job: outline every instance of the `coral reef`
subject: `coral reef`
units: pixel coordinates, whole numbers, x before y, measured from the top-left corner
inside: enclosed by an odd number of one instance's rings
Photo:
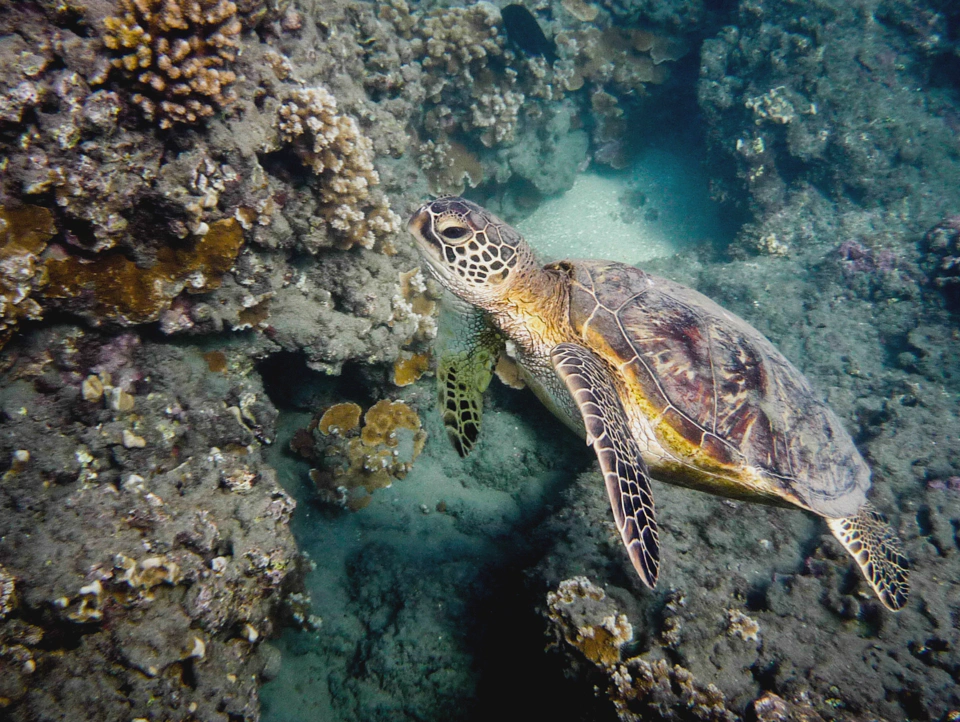
[[[416,325],[414,332],[404,343],[404,347],[394,364],[393,382],[398,386],[406,386],[416,382],[430,367],[430,353],[425,351],[421,352],[410,349],[422,346],[437,336],[437,310],[439,290],[431,280],[429,286],[418,266],[410,271],[400,273],[399,293],[393,298],[394,310],[394,323],[414,321]]]
[[[740,718],[728,707],[723,694],[715,685],[699,683],[690,672],[679,665],[670,665],[663,659],[645,659],[640,656],[622,659],[622,646],[633,639],[633,627],[612,600],[608,600],[604,591],[584,576],[561,581],[556,591],[547,593],[547,618],[556,641],[554,647],[567,654],[573,649],[608,677],[608,694],[621,722],[639,722],[652,719],[684,719],[730,721]],[[577,668],[579,660],[575,657],[571,663]]]
[[[402,39],[395,54],[418,69],[422,96],[411,89],[412,77],[384,79],[389,66],[386,49],[372,53],[368,64],[393,91],[409,95],[411,102],[423,107],[412,115],[419,139],[418,160],[434,193],[451,193],[492,181],[519,197],[506,199],[521,211],[535,204],[538,197],[569,189],[576,169],[588,161],[585,125],[592,131],[595,161],[623,169],[637,148],[637,136],[627,131],[636,119],[638,99],[669,78],[668,66],[685,54],[685,44],[662,32],[630,26],[625,28],[586,3],[568,3],[566,10],[555,9],[552,29],[558,57],[528,54],[508,39],[498,9],[486,3],[462,7],[411,10],[404,2],[381,6],[379,19],[391,23]],[[523,198],[523,186],[531,184],[534,198]],[[374,36],[374,49],[388,45]],[[531,21],[547,22],[545,12]],[[582,16],[595,18],[585,23]]]
[[[932,487],[920,503],[907,502],[903,509],[909,520],[900,530],[907,538],[916,582],[910,606],[896,616],[884,614],[866,591],[849,588],[850,571],[840,548],[820,532],[805,530],[814,522],[798,514],[786,519],[774,519],[784,512],[726,502],[661,485],[657,486],[661,524],[669,531],[664,546],[664,589],[653,595],[614,586],[630,565],[617,548],[617,539],[602,528],[610,509],[603,487],[587,474],[567,495],[565,510],[543,528],[544,538],[560,539],[541,563],[540,576],[559,591],[548,594],[548,630],[569,657],[565,668],[589,687],[600,686],[622,719],[739,719],[747,706],[774,719],[896,719],[920,705],[937,718],[960,704],[952,676],[954,632],[942,615],[952,613],[956,603],[943,601],[957,584],[943,581],[960,553],[949,529],[960,511],[960,496],[945,483]],[[634,658],[620,660],[609,645],[604,666],[575,630],[594,628],[624,612],[640,637],[629,649],[641,648]],[[580,593],[577,605],[592,612],[574,625],[556,612],[561,589],[597,589],[602,578],[607,595]],[[570,568],[587,573],[592,582],[556,581]],[[807,559],[798,545],[813,532],[817,552]],[[739,550],[736,565],[715,558],[726,550]],[[863,661],[883,659],[870,674],[859,674]],[[619,557],[611,569],[610,556]]]
[[[262,462],[259,439],[270,440],[276,415],[248,361],[212,374],[198,350],[144,342],[129,334],[104,345],[95,332],[56,326],[10,343],[17,357],[5,367],[1,396],[0,456],[9,461],[0,494],[6,512],[0,520],[0,714],[11,720],[47,717],[63,710],[82,708],[89,718],[113,720],[153,717],[175,719],[258,719],[256,678],[263,668],[258,642],[272,633],[284,586],[293,585],[299,563],[288,523],[295,504],[276,483],[276,473]],[[112,404],[90,379],[110,377],[135,404]],[[230,413],[230,406],[246,409],[242,416]]]
[[[120,0],[121,16],[105,17],[103,43],[116,54],[113,64],[135,78],[138,91],[131,97],[149,121],[157,120],[160,128],[168,129],[177,124],[191,124],[213,115],[215,111],[236,99],[229,87],[237,78],[231,67],[240,48],[237,38],[241,30],[236,4],[228,0]]]
[[[556,591],[547,593],[548,618],[556,637],[556,646],[563,642],[579,650],[588,661],[602,668],[610,668],[621,661],[621,647],[633,640],[633,630],[628,620],[611,601],[607,601],[605,592],[585,577],[576,577],[561,582]]]
[[[15,584],[13,577],[0,565],[0,621],[15,609],[16,605]]]
[[[41,308],[32,296],[36,289],[44,283],[43,267],[39,258],[55,231],[52,214],[42,207],[26,206],[21,208],[11,209],[0,208],[0,349],[10,339],[22,319],[37,320],[41,318]]]
[[[0,90],[13,92],[21,83],[30,83],[32,101],[10,116],[23,126],[4,124],[0,138],[5,163],[0,186],[5,207],[18,207],[24,200],[49,206],[60,233],[46,260],[59,279],[48,302],[34,294],[41,303],[95,322],[96,299],[119,287],[136,287],[129,298],[106,299],[102,307],[121,324],[159,321],[164,333],[215,333],[227,329],[256,329],[263,347],[305,350],[314,365],[335,371],[348,359],[392,363],[412,335],[413,318],[396,319],[389,301],[396,293],[397,273],[414,265],[411,250],[397,244],[399,221],[386,201],[387,190],[400,205],[412,205],[420,191],[392,175],[371,190],[378,174],[369,143],[382,144],[406,134],[400,125],[387,127],[391,112],[373,126],[363,96],[358,47],[345,33],[337,51],[351,67],[355,84],[334,80],[328,54],[322,54],[319,67],[309,48],[327,43],[315,37],[318,27],[278,3],[247,2],[238,7],[244,22],[259,23],[262,35],[229,35],[238,52],[233,64],[236,113],[214,114],[195,126],[176,122],[168,134],[158,134],[159,118],[152,124],[136,123],[125,103],[123,77],[113,76],[98,90],[111,57],[98,34],[74,28],[103,28],[110,7],[103,3],[30,14],[12,10],[0,19],[6,32],[0,53],[10,71],[0,74]],[[315,87],[332,87],[342,102],[335,115],[343,133],[337,140],[337,153],[355,141],[353,154],[339,176],[329,169],[313,180],[314,193],[302,192],[303,175],[292,161],[299,149],[314,146],[310,133],[287,145],[280,140],[275,121],[306,67]],[[232,218],[239,223],[248,242],[218,289],[203,283],[203,293],[177,294],[184,281],[190,287],[191,252],[212,228]],[[320,253],[355,241],[399,254],[396,265],[373,256],[323,257],[315,268],[302,268],[295,256],[301,252]],[[321,317],[317,329],[303,322],[304,317]],[[350,25],[341,14],[330,21]]]
[[[955,215],[942,220],[927,232],[924,238],[924,245],[926,252],[926,269],[934,285],[942,292],[949,307],[960,308],[960,215]]]
[[[550,0],[526,5],[557,57],[529,54],[507,33],[497,4],[248,0],[85,1],[0,3],[0,297],[0,476],[0,716],[16,720],[86,716],[101,719],[258,719],[257,686],[281,668],[265,640],[276,631],[277,608],[315,636],[289,638],[278,683],[291,700],[329,701],[332,719],[425,719],[489,716],[509,688],[534,717],[581,718],[815,720],[946,718],[957,708],[958,482],[956,318],[957,234],[956,10],[944,3],[747,2]],[[609,522],[609,504],[592,473],[560,491],[591,459],[524,394],[490,389],[487,441],[463,464],[440,441],[417,453],[438,419],[413,412],[431,405],[430,354],[438,297],[398,222],[428,194],[466,191],[515,220],[569,187],[590,162],[620,168],[679,125],[707,138],[712,191],[742,228],[730,248],[699,247],[654,270],[689,283],[762,327],[828,396],[876,469],[876,504],[898,521],[915,567],[915,601],[896,618],[882,614],[814,518],[656,488],[664,539],[664,578],[656,593],[636,587]],[[313,595],[280,601],[299,571],[288,523],[294,505],[263,458],[277,415],[259,380],[294,385],[270,370],[277,359],[295,359],[299,387],[323,386],[322,401],[297,396],[300,409],[334,407],[294,440],[314,470],[303,497],[368,507],[361,515],[303,511],[322,570]],[[531,610],[547,593],[555,655],[546,661]],[[378,494],[415,461],[418,480]],[[51,324],[80,316],[85,330]],[[497,373],[519,387],[515,367]]]
[[[19,35],[7,34],[0,38],[0,57],[5,67],[13,69],[14,73],[4,75],[0,81],[0,121],[8,123],[19,123],[24,116],[24,112],[39,105],[45,94],[43,86],[36,83],[36,78],[43,73],[50,62],[50,58],[45,47],[33,49]]]
[[[875,25],[863,18],[853,6],[824,6],[798,24],[779,11],[783,9],[765,2],[739,9],[731,23],[704,44],[698,88],[699,103],[709,125],[714,152],[735,162],[737,179],[726,178],[723,193],[730,199],[740,197],[739,187],[747,190],[750,206],[761,214],[775,213],[784,202],[790,186],[800,181],[814,184],[839,200],[849,197],[868,204],[892,204],[908,195],[912,197],[909,214],[928,229],[943,212],[941,201],[911,193],[919,184],[957,177],[957,171],[941,150],[952,145],[952,129],[941,118],[945,98],[933,90],[928,107],[912,103],[916,87],[923,84],[933,58],[917,56],[915,64],[905,62],[918,38],[894,30],[910,14],[889,8]],[[762,24],[752,22],[756,12],[765,18]],[[827,18],[829,30],[822,33]]]
[[[381,488],[389,487],[394,481],[406,477],[427,440],[416,411],[402,401],[391,401],[384,399],[371,406],[363,415],[363,425],[359,424],[362,407],[350,402],[332,405],[305,430],[301,430],[292,442],[293,451],[318,463],[318,468],[311,469],[310,476],[322,501],[335,504],[354,511],[364,508],[370,502],[372,493]]]
[[[393,375],[393,383],[401,387],[411,385],[424,375],[428,370],[430,366],[430,358],[429,354],[419,353],[402,352],[401,355],[394,364]]]
[[[468,185],[474,189],[483,181],[483,170],[479,157],[460,142],[453,140],[428,140],[419,146],[419,160],[421,168],[428,178],[430,191],[436,195],[461,194]]]

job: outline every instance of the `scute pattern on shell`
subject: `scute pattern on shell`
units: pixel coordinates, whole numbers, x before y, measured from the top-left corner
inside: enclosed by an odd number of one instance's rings
[[[821,514],[837,517],[854,514],[864,502],[871,475],[839,420],[810,387],[805,378],[769,341],[747,323],[695,291],[623,264],[587,261],[575,263],[570,308],[571,323],[578,334],[586,327],[588,343],[605,348],[623,370],[624,382],[660,414],[663,422],[703,453],[722,464],[744,464],[758,469],[771,484]]]

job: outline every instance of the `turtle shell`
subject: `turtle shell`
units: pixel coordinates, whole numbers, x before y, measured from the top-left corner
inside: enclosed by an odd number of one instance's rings
[[[676,469],[717,470],[743,487],[762,486],[764,494],[802,505],[829,518],[853,515],[864,504],[871,473],[836,415],[812,389],[806,378],[755,328],[694,290],[627,265],[606,262],[578,261],[563,264],[571,279],[570,318],[574,333],[621,372],[627,413],[645,413],[661,446],[680,462]]]

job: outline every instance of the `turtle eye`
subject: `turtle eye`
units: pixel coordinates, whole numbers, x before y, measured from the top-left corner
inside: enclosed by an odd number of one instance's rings
[[[440,230],[440,233],[443,237],[449,240],[454,241],[462,239],[469,233],[468,229],[461,226],[450,226]]]

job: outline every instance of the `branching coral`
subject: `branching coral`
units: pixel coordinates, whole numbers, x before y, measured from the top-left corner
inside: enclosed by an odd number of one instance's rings
[[[500,14],[496,7],[490,3],[480,2],[468,7],[454,7],[431,12],[423,21],[422,30],[415,41],[414,51],[424,56],[423,65],[426,70],[437,68],[452,76],[475,74],[486,66],[489,58],[502,55],[505,42],[499,31],[501,20]]]
[[[320,178],[317,190],[323,216],[338,238],[338,247],[347,248],[357,245],[368,248],[398,232],[401,226],[400,217],[391,210],[385,196],[371,189],[380,183],[379,175],[374,167],[374,153],[371,141],[361,130],[355,118],[338,112],[336,98],[323,87],[295,89],[279,108],[277,126],[281,140],[290,144],[303,161]],[[394,250],[391,244],[385,242],[382,249],[389,254]]]
[[[169,128],[178,123],[193,123],[212,114],[235,99],[228,86],[236,80],[236,74],[229,68],[236,58],[239,46],[237,38],[241,30],[236,5],[228,0],[119,0],[123,15],[105,18],[104,44],[117,55],[112,64],[135,77],[139,90],[133,97],[149,120],[159,119],[160,128]]]
[[[298,454],[319,458],[320,468],[311,470],[310,475],[322,499],[356,511],[368,505],[374,490],[391,486],[393,481],[405,477],[425,445],[426,436],[417,413],[402,401],[381,400],[364,413],[362,428],[360,424],[360,407],[350,402],[331,406],[316,423],[312,445],[302,434],[294,440]]]
[[[510,90],[505,90],[501,92],[490,92],[479,95],[471,108],[471,122],[474,128],[480,131],[480,139],[484,146],[493,147],[514,139],[520,111],[526,98],[523,93]]]
[[[109,319],[127,325],[156,321],[181,291],[200,294],[220,287],[221,276],[231,268],[243,242],[242,230],[236,220],[229,219],[215,222],[205,235],[188,248],[163,247],[158,251],[156,264],[144,270],[121,255],[109,255],[88,263],[72,255],[63,259],[50,259],[45,264],[50,283],[44,288],[44,296],[49,300],[69,302],[77,310],[76,300],[80,302],[79,309],[93,312],[95,320]]]
[[[454,130],[451,121],[469,135],[478,130],[481,142],[488,148],[513,140],[525,95],[515,87],[519,75],[515,69],[508,67],[500,74],[490,68],[489,59],[504,56],[505,39],[499,30],[501,19],[498,9],[487,3],[479,3],[466,8],[451,8],[433,11],[424,19],[420,36],[412,42],[414,53],[422,57],[422,65],[426,74],[423,84],[430,99],[435,105],[425,116],[426,128],[440,138]]]
[[[8,341],[15,331],[20,320],[25,319],[37,320],[42,316],[40,306],[30,296],[43,281],[42,268],[38,260],[55,230],[52,214],[46,209],[33,206],[25,206],[18,209],[0,209],[0,348]]]
[[[491,3],[481,2],[470,6],[435,9],[417,18],[411,15],[405,3],[396,2],[381,9],[381,18],[392,23],[400,34],[411,37],[410,50],[423,69],[423,88],[428,101],[422,120],[431,140],[445,151],[438,154],[428,143],[421,148],[423,164],[442,176],[447,163],[442,157],[450,148],[452,136],[460,132],[468,137],[474,134],[487,148],[513,141],[526,95],[518,85],[519,72],[510,63],[517,58],[507,48],[502,32],[500,11]],[[471,184],[480,183],[479,164],[474,163],[470,175]],[[453,186],[462,182],[465,171],[453,170],[455,177],[449,179]]]

